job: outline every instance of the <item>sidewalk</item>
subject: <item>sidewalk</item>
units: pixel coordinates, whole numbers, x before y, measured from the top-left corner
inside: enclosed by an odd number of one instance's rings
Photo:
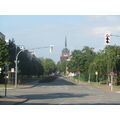
[[[0,97],[0,105],[16,105],[27,101],[29,99],[25,98],[21,98],[12,96],[8,96],[6,97]],[[33,81],[35,82],[25,83],[27,84],[18,85],[17,88],[13,87],[6,88],[9,89],[25,89],[34,87],[38,85],[39,84],[38,81]],[[3,89],[5,88],[0,88]]]
[[[30,82],[23,84],[18,84],[17,87],[19,89],[25,89],[34,87],[38,85],[40,83],[37,81],[33,81],[35,82]],[[7,87],[7,89],[16,89],[15,86],[11,86],[13,87]],[[0,89],[4,89],[4,87],[0,87]]]
[[[12,97],[0,97],[0,105],[16,105],[27,101],[29,99],[25,98],[20,98],[14,97],[10,96]]]
[[[103,85],[99,84],[101,85],[97,84],[93,84],[86,82],[75,79],[71,79],[71,80],[67,78],[67,80],[68,80],[76,84],[80,84],[93,86],[100,89],[104,89],[103,90],[111,92],[120,93],[120,89],[114,88],[113,87],[113,91],[112,92],[110,87],[111,86],[105,85]]]

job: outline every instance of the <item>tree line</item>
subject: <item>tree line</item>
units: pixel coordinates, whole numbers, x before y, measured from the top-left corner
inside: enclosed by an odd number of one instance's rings
[[[40,77],[42,75],[49,75],[56,71],[56,66],[55,62],[51,59],[44,58],[40,58],[36,57],[33,53],[32,55],[29,50],[25,50],[21,52],[18,58],[18,66],[19,70],[18,68],[19,75],[23,76],[27,76],[30,77],[35,76]],[[8,44],[4,39],[0,39],[0,65],[1,71],[0,76],[0,80],[2,80],[4,76],[4,71],[5,73],[6,66],[8,66],[8,71],[12,70],[11,69],[11,68],[15,68],[15,61],[17,53],[21,50],[19,46],[16,45],[14,39],[8,41]]]
[[[119,84],[120,82],[120,46],[112,45],[114,46],[108,45],[102,50],[97,51],[99,52],[95,52],[95,49],[90,47],[86,46],[81,50],[74,50],[71,55],[69,61],[59,62],[57,65],[57,69],[58,67],[59,71],[64,73],[64,75],[67,71],[70,72],[75,73],[77,77],[77,75],[78,71],[80,74],[80,78],[83,80],[88,81],[88,79],[95,82],[108,83],[110,82],[110,74],[111,72],[114,73],[114,84]],[[97,76],[98,78],[96,79],[96,71],[98,75]]]

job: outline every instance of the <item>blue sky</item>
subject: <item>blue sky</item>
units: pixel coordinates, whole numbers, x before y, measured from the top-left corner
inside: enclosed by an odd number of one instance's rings
[[[61,51],[64,47],[65,35],[67,36],[68,43],[68,47],[71,51],[75,49],[82,49],[84,45],[85,46],[88,46],[96,48],[94,49],[96,50],[104,48],[105,45],[104,40],[104,36],[105,32],[110,32],[111,34],[115,34],[120,35],[120,25],[119,20],[120,22],[120,16],[109,16],[103,15],[105,16],[97,15],[99,16],[91,15],[68,15],[70,16],[64,15],[28,15],[30,16],[25,15],[21,16],[22,15],[11,15],[7,16],[7,15],[4,16],[0,15],[0,32],[4,33],[6,35],[6,39],[9,39],[14,38],[17,45],[23,45],[28,49],[45,46],[47,46],[51,44],[55,45],[54,51],[51,55],[49,52],[49,49],[45,49],[35,50],[36,53],[38,57],[52,58],[53,60],[57,62],[58,61],[60,57]],[[115,44],[120,45],[120,38],[111,37],[111,44]]]

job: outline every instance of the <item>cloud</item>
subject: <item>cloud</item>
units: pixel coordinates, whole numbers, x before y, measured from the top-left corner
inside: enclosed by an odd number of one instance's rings
[[[120,26],[113,26],[111,27],[107,26],[103,26],[101,27],[96,27],[92,29],[92,33],[98,35],[105,34],[106,32],[113,33],[120,31]]]

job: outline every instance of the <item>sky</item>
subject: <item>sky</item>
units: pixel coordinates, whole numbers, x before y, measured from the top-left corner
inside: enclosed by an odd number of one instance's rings
[[[67,43],[67,45],[71,52],[72,51],[76,49],[80,49],[80,50],[85,46],[93,47],[97,51],[104,48],[105,46],[105,33],[108,32],[111,34],[120,35],[120,16],[118,15],[0,15],[0,32],[1,32],[6,35],[6,39],[10,39],[14,38],[16,44],[19,45],[24,45],[26,49],[30,50],[30,49],[39,47],[43,47],[51,45],[54,45],[54,49],[53,53],[50,54],[48,48],[42,48],[38,50],[35,50],[37,57],[51,58],[52,59],[56,62],[60,60],[60,55],[62,50],[65,46],[65,35],[67,38],[68,45]],[[116,37],[111,37],[110,40],[110,44],[113,45],[120,45],[120,38]]]

